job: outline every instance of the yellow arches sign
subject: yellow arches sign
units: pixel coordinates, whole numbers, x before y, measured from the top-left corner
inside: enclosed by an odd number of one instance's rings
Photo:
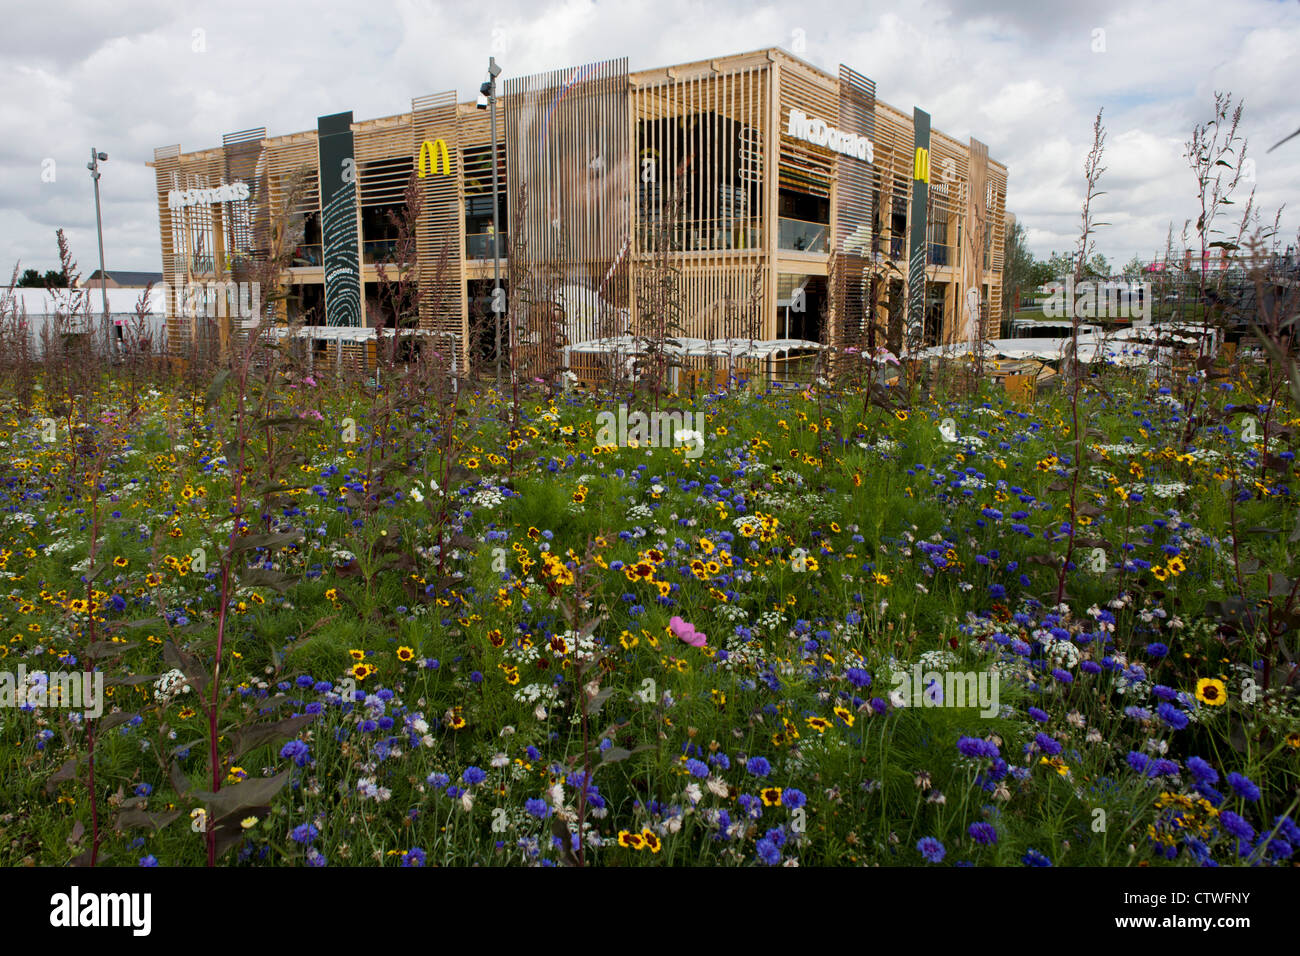
[[[419,178],[425,178],[430,172],[434,173],[451,174],[451,163],[449,150],[443,138],[435,141],[424,141],[421,147],[417,169]]]
[[[924,182],[928,184],[930,181],[929,149],[922,147],[916,147],[914,161],[914,171],[913,176],[914,180]]]

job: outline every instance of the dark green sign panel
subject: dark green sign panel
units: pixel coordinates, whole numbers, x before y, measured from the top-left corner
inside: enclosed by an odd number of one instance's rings
[[[352,111],[318,117],[319,178],[321,201],[326,324],[330,326],[361,326],[361,269],[358,239],[356,169],[352,129]]]
[[[931,127],[929,113],[914,107],[914,150],[912,204],[911,213],[907,308],[908,340],[916,344],[920,341],[924,325],[927,248],[928,189],[930,178],[929,158]]]

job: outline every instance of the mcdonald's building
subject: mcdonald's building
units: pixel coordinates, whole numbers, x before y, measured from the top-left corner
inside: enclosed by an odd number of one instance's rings
[[[920,346],[968,340],[977,310],[995,331],[1000,310],[1007,171],[976,138],[963,142],[934,129],[924,108],[898,109],[878,99],[874,82],[846,64],[832,74],[776,48],[631,73],[624,58],[498,81],[497,121],[498,234],[494,234],[491,113],[448,92],[416,97],[407,113],[363,121],[343,111],[319,117],[316,129],[270,137],[263,128],[227,134],[219,147],[184,153],[178,144],[154,150],[163,270],[169,283],[244,280],[267,257],[275,210],[290,211],[303,226],[280,278],[290,298],[264,297],[279,316],[314,327],[418,327],[454,340],[456,355],[471,368],[493,353],[494,266],[499,275],[514,347],[522,352],[557,339],[572,350],[638,331],[665,312],[662,276],[671,274],[672,324],[681,337],[899,347],[905,339]],[[381,290],[398,250],[399,226],[412,184],[419,193],[418,213],[411,225],[418,306],[399,315]],[[169,340],[182,345],[198,331],[169,308]]]

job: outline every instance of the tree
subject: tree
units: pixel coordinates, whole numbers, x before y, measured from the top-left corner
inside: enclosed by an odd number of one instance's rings
[[[1051,281],[1063,281],[1066,277],[1074,274],[1076,259],[1074,255],[1067,253],[1060,253],[1053,251],[1047,261],[1051,274]]]
[[[1143,273],[1143,266],[1139,258],[1135,255],[1122,269],[1123,276],[1131,280],[1139,279]]]
[[[19,287],[30,288],[42,288],[45,284],[38,270],[31,268],[27,268],[23,273],[17,284]]]
[[[1028,247],[1026,231],[1018,219],[1005,234],[1004,244],[1003,293],[1002,299],[1004,314],[1010,316],[1014,308],[1018,293],[1032,280],[1035,261]]]
[[[39,284],[44,287],[61,288],[68,288],[68,283],[67,276],[65,272],[50,269],[46,272],[44,277]]]
[[[1086,277],[1097,279],[1108,279],[1111,273],[1111,268],[1109,262],[1103,254],[1099,253],[1095,253],[1088,259],[1083,271]]]
[[[1050,261],[1036,260],[1031,264],[1027,284],[1031,289],[1036,289],[1057,279],[1060,275]]]

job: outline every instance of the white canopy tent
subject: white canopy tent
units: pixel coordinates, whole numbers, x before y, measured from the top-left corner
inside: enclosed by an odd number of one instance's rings
[[[99,286],[85,288],[49,290],[41,288],[0,287],[0,310],[9,322],[14,316],[28,335],[31,347],[39,353],[45,332],[60,313],[66,318],[70,311],[74,313],[65,331],[75,334],[103,334],[103,298]],[[143,290],[132,288],[108,288],[107,295],[110,320],[115,325],[135,330],[138,322],[136,308]],[[166,327],[162,295],[155,289],[144,317],[144,328],[139,330],[154,343],[157,351],[163,351]]]
[[[315,343],[336,343],[335,358],[336,372],[341,372],[344,344],[357,344],[363,347],[368,343],[377,341],[377,329],[373,327],[341,326],[318,326],[276,327],[268,328],[265,333],[278,340],[290,337]],[[414,337],[430,340],[442,339],[449,341],[450,366],[454,388],[458,364],[457,348],[458,338],[453,332],[412,328],[408,329],[385,329],[385,338],[403,338]],[[308,349],[309,369],[314,370],[314,347]],[[249,331],[254,327],[252,323],[244,322],[244,328]],[[376,368],[376,383],[378,380],[378,372]]]
[[[768,340],[742,338],[722,339],[706,339],[678,337],[665,344],[664,352],[675,359],[696,358],[708,358],[725,360],[729,378],[737,359],[756,359],[765,362],[770,381],[776,364],[804,354],[814,354],[825,350],[828,346],[809,340],[787,338]],[[564,349],[564,364],[569,368],[573,353],[597,354],[614,357],[614,361],[630,365],[637,357],[646,354],[645,342],[629,335],[623,335],[574,343]],[[673,369],[675,387],[678,369]]]

